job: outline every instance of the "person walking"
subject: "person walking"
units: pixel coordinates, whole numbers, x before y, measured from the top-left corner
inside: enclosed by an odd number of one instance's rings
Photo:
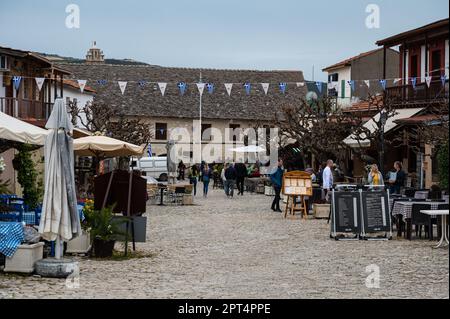
[[[390,194],[400,194],[401,188],[405,186],[406,177],[406,173],[402,170],[402,163],[398,161],[397,160],[394,164],[394,172],[390,172],[389,180],[390,188],[389,186]]]
[[[330,201],[329,194],[333,186],[333,174],[332,169],[334,165],[334,164],[333,160],[328,160],[325,168],[323,171],[322,180],[323,183],[322,188],[324,191],[325,200],[328,202]]]
[[[368,175],[368,181],[369,185],[374,186],[380,186],[384,185],[383,177],[376,164],[371,165],[371,169]]]
[[[235,164],[236,176],[236,182],[238,191],[238,195],[244,196],[244,187],[245,179],[247,176],[247,168],[245,164],[241,162]]]
[[[185,174],[186,166],[183,162],[182,159],[179,163],[178,168],[178,180],[184,180],[185,178]]]
[[[237,176],[236,171],[233,165],[231,164],[229,164],[224,173],[226,180],[225,182],[227,186],[226,187],[226,193],[227,197],[232,198],[233,198],[236,179]]]
[[[278,212],[283,212],[281,211],[279,202],[281,198],[280,193],[281,193],[282,181],[284,172],[283,167],[283,160],[279,158],[278,163],[276,170],[270,175],[271,180],[275,193],[275,197],[272,203],[271,208],[273,211]]]
[[[193,187],[193,191],[195,197],[196,196],[197,190],[197,185],[199,174],[199,170],[197,165],[195,164],[191,166],[189,170],[188,177],[191,185],[192,183]]]
[[[220,177],[222,181],[223,188],[226,195],[228,195],[228,191],[226,182],[225,171],[228,166],[228,163],[224,163],[223,167],[221,171]]]
[[[203,195],[206,199],[208,193],[209,185],[210,180],[212,176],[212,170],[207,163],[205,163],[204,168],[202,172],[203,190]]]

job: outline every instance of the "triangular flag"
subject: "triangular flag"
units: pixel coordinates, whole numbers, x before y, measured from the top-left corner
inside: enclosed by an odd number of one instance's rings
[[[411,78],[411,82],[414,90],[416,89],[417,78],[415,77],[413,78]]]
[[[45,78],[37,78],[39,77],[35,78],[37,86],[39,91],[41,91],[42,88],[45,81]]]
[[[444,87],[447,79],[447,76],[446,75],[442,75],[441,78],[441,82],[443,87]]]
[[[285,94],[286,89],[287,87],[287,83],[283,82],[278,84],[280,85],[279,86],[282,93]]]
[[[209,94],[213,94],[214,90],[214,88],[215,88],[213,83],[207,83],[206,85],[207,91],[208,89]]]
[[[125,81],[118,81],[118,82],[122,95],[124,94],[127,84],[127,82]]]
[[[333,89],[337,89],[338,83],[339,82],[329,82],[327,86],[328,86],[328,89],[333,90]]]
[[[351,88],[352,91],[355,91],[355,81],[353,80],[349,80],[351,81],[347,81],[347,82]]]
[[[403,80],[400,78],[395,78],[393,82],[394,84],[394,85],[400,82],[401,81]]]
[[[245,84],[244,82],[244,87],[246,91],[246,94],[249,95],[251,91],[251,83],[247,82]]]
[[[426,76],[425,79],[426,83],[428,87],[429,89],[430,87],[432,79],[432,76]]]
[[[107,84],[107,80],[97,80],[97,83],[102,86],[105,86]]]
[[[167,86],[167,83],[159,82],[158,85],[161,92],[162,96],[164,96]]]
[[[138,83],[138,85],[141,87],[139,88],[144,88],[147,83],[145,80],[140,80]]]
[[[227,92],[229,96],[231,96],[232,86],[233,88],[233,83],[226,83],[224,84]]]
[[[262,87],[264,91],[265,95],[267,95],[270,84],[268,83],[261,83]]]
[[[318,90],[320,94],[321,92],[322,94],[322,82],[317,82],[315,83]]]
[[[370,80],[364,80],[364,82],[369,89],[370,87]]]
[[[198,83],[196,84],[200,94],[200,96],[202,96],[204,91],[205,85],[205,83]]]
[[[86,84],[87,81],[85,80],[77,80],[81,93],[83,93],[85,88]]]
[[[13,82],[15,90],[17,91],[19,89],[22,77],[20,76],[14,76],[13,78]]]
[[[187,86],[185,82],[179,82],[177,85],[180,91],[181,95],[184,95]]]
[[[302,87],[306,84],[303,82],[298,82],[296,83],[297,87]]]
[[[386,91],[386,83],[387,83],[385,79],[379,81],[384,91],[385,89]]]

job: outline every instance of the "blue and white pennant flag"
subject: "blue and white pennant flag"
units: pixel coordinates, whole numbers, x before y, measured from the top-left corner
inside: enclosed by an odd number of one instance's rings
[[[206,86],[207,89],[209,94],[213,94],[214,92],[214,90],[215,88],[213,83],[207,83]]]
[[[21,76],[14,76],[12,80],[13,82],[14,87],[16,91],[19,90],[22,78]]]
[[[251,84],[248,82],[247,81],[244,85],[245,91],[246,89],[246,94],[249,95],[251,91]]]
[[[285,82],[281,82],[280,84],[279,82],[279,87],[282,93],[285,94],[287,86],[287,83]]]
[[[177,85],[180,91],[181,95],[184,95],[185,91],[186,93],[186,88],[187,86],[185,82],[179,82]]]

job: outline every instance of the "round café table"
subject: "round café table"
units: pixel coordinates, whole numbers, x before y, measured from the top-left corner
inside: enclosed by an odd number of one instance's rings
[[[437,246],[433,248],[438,248],[442,247],[447,246],[449,245],[449,241],[447,235],[446,218],[449,214],[449,210],[421,210],[421,213],[432,216],[441,216],[441,238]]]

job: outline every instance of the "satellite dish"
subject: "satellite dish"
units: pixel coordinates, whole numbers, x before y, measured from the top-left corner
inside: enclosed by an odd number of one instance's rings
[[[317,101],[318,100],[318,96],[316,92],[312,91],[309,91],[306,95],[306,100],[309,102]]]

